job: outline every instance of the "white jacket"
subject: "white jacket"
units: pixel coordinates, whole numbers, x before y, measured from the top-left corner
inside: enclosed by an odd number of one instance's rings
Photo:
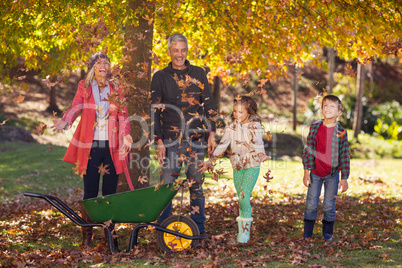
[[[265,153],[264,145],[262,137],[263,135],[263,131],[260,122],[249,122],[242,125],[237,122],[231,122],[226,127],[222,138],[219,144],[214,151],[213,156],[216,157],[222,156],[228,146],[231,145],[231,151],[229,154],[233,169],[246,169],[252,167],[259,166],[258,157],[258,153]]]

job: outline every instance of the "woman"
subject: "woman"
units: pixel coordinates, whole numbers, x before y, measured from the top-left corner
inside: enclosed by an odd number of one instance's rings
[[[127,108],[118,106],[113,100],[119,100],[121,93],[115,84],[110,81],[111,76],[110,69],[110,60],[105,54],[98,52],[91,56],[89,63],[89,72],[85,80],[79,82],[78,89],[73,101],[72,108],[68,110],[62,120],[53,120],[54,125],[50,127],[57,131],[61,131],[69,129],[77,117],[81,115],[80,121],[67,150],[63,160],[76,166],[74,170],[83,176],[84,186],[84,200],[98,196],[100,174],[103,174],[102,195],[116,194],[118,175],[124,171],[128,174],[128,155],[132,142],[128,117]],[[92,227],[83,227],[83,246],[91,247]],[[85,221],[91,221],[82,206],[82,214]]]

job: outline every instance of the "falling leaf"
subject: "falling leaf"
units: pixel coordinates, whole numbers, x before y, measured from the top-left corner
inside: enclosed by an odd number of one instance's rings
[[[263,177],[266,181],[267,183],[271,181],[273,178],[271,175],[271,170],[269,169],[265,175]]]
[[[261,88],[266,84],[267,81],[268,83],[268,79],[260,79],[259,82],[258,87],[262,87]]]
[[[14,101],[18,103],[22,103],[25,98],[26,97],[20,94],[17,98],[13,98]]]
[[[200,210],[199,206],[191,206],[192,209],[191,214],[194,215],[196,213],[200,214],[198,213],[200,213],[199,208]]]
[[[323,93],[322,92],[318,94],[314,97],[314,100],[319,100],[317,99],[321,98]]]
[[[41,122],[38,127],[37,125],[35,129],[35,130],[32,131],[32,133],[37,133],[41,135],[43,135],[44,131],[46,130],[47,126],[45,123]]]
[[[139,41],[144,40],[146,38],[144,34],[140,33],[138,33],[137,36]]]
[[[346,133],[346,129],[345,129],[341,132],[342,131],[337,131],[337,135],[335,136],[342,138],[344,138],[344,136]]]
[[[73,168],[72,166],[73,172],[74,170],[74,174],[78,175],[79,173],[79,167],[80,163],[81,162],[77,161],[74,166]]]
[[[243,199],[244,199],[245,195],[244,189],[241,189],[241,194],[240,194]]]
[[[157,191],[164,183],[164,180],[161,180],[160,183],[159,183],[155,186],[155,190],[153,191]]]
[[[169,246],[170,246],[172,251],[176,251],[176,248],[177,244],[172,242],[169,242]]]
[[[147,229],[151,231],[153,234],[155,231],[155,227],[151,225],[148,225]]]
[[[273,135],[270,131],[267,131],[267,140],[270,141],[272,139]]]
[[[148,178],[145,176],[140,176],[138,179],[138,181],[142,184],[147,183],[148,182]]]
[[[160,109],[162,113],[165,109],[165,105],[163,104],[157,104],[153,106],[155,110],[156,109]]]
[[[107,228],[108,226],[108,228],[112,226],[113,223],[112,220],[107,220],[109,221],[103,222],[104,226],[105,224]]]
[[[50,142],[49,147],[49,151],[52,152],[52,144]]]
[[[155,64],[159,64],[160,57],[158,57],[156,53],[152,52],[152,54],[153,56],[149,58],[153,61],[154,61]]]
[[[143,19],[149,22],[147,23],[150,25],[151,25],[153,21],[153,19],[151,16],[150,18],[148,14],[145,15],[141,17],[143,18]]]
[[[182,131],[177,127],[175,126],[171,126],[172,130],[170,131],[175,132],[177,132],[178,133]]]
[[[106,174],[110,174],[108,169],[106,168],[110,165],[109,164],[107,165],[103,165],[103,162],[98,168],[98,173],[100,173],[102,175]]]
[[[0,122],[0,125],[3,125],[10,119],[9,118],[5,119],[1,124]]]
[[[190,188],[197,182],[195,180],[190,179],[187,181],[187,185],[189,189]]]
[[[172,173],[171,176],[174,177],[179,177],[180,175],[180,173],[178,172],[174,173]]]
[[[352,77],[356,77],[356,71],[354,71],[352,66],[349,64],[346,65],[347,69],[346,74]]]

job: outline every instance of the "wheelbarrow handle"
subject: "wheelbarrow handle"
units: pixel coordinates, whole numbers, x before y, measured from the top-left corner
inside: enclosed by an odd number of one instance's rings
[[[41,194],[34,193],[30,192],[25,192],[24,195],[27,196],[39,198],[41,198]]]
[[[110,230],[105,224],[101,223],[90,223],[86,222],[83,218],[76,213],[71,208],[58,198],[53,196],[29,192],[25,192],[23,196],[26,196],[44,199],[46,201],[58,210],[76,224],[82,227],[100,227],[106,230],[108,236],[109,248],[111,252],[113,254],[112,235]]]
[[[103,227],[103,224],[88,223],[81,217],[76,213],[71,208],[58,198],[50,195],[46,195],[35,193],[29,192],[25,192],[24,195],[27,196],[43,199],[46,201],[62,213],[72,221],[76,224],[83,227],[94,227],[96,226]]]

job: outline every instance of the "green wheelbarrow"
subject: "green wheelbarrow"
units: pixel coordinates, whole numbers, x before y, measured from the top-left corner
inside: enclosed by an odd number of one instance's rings
[[[200,239],[206,239],[206,236],[201,236],[198,228],[195,222],[189,217],[181,215],[181,205],[179,215],[173,215],[164,220],[160,225],[153,223],[159,216],[177,193],[179,188],[174,187],[174,183],[159,186],[149,187],[127,192],[120,193],[84,200],[82,202],[89,216],[93,222],[91,223],[87,222],[57,197],[29,192],[25,192],[23,195],[44,199],[76,224],[82,227],[98,227],[103,228],[108,238],[109,251],[114,252],[113,243],[117,249],[117,243],[114,243],[111,232],[108,226],[110,222],[117,223],[140,223],[132,229],[128,251],[130,251],[137,245],[138,233],[141,228],[151,227],[157,230],[157,240],[158,244],[163,251],[168,252],[182,251],[188,248],[196,248]],[[180,186],[182,193],[182,199],[184,186]]]

